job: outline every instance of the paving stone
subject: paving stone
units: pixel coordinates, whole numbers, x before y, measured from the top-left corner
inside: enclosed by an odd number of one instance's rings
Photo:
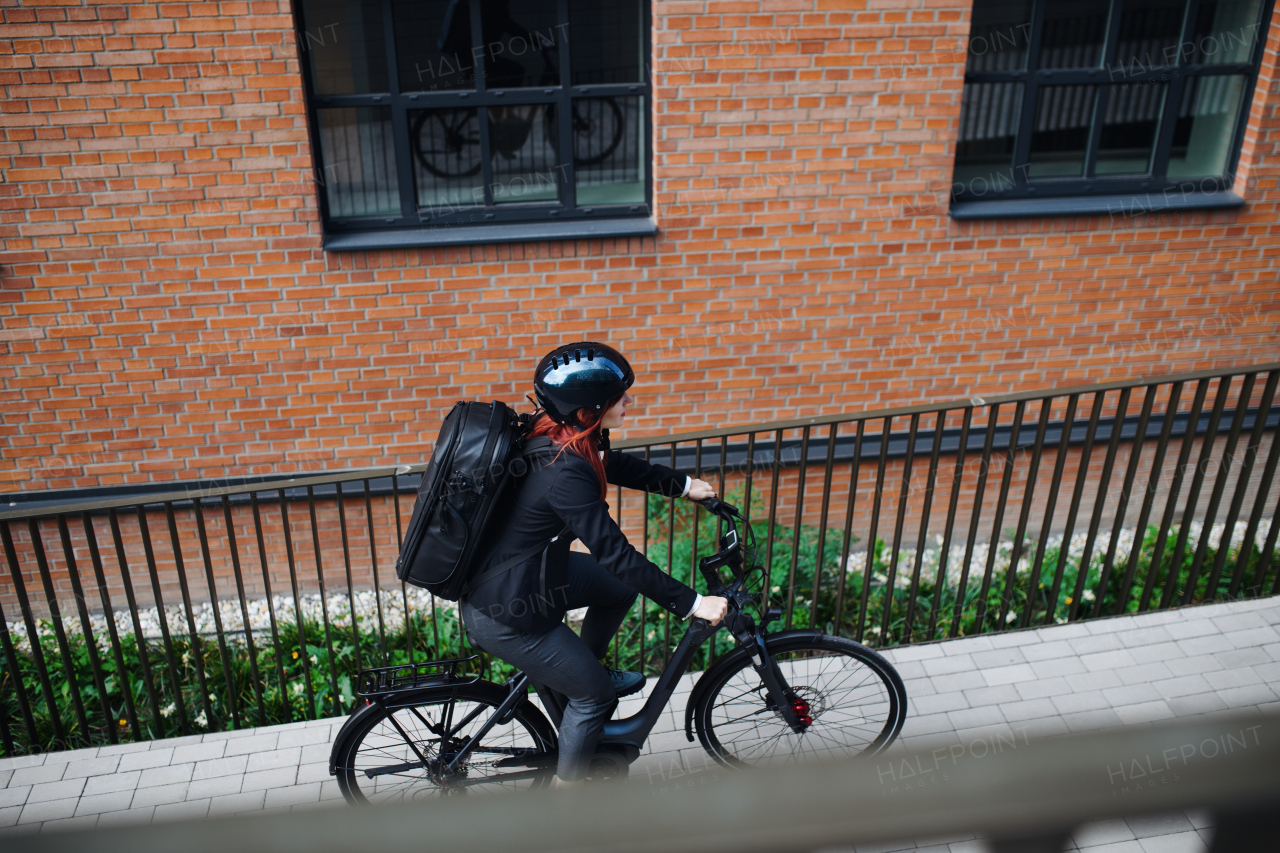
[[[321,783],[317,781],[313,783],[296,785],[284,788],[278,788],[266,792],[265,806],[269,808],[274,807],[307,803],[319,802]]]
[[[936,676],[931,679],[934,687],[939,692],[949,692],[989,686],[980,671],[968,671]]]
[[[1001,706],[1002,713],[1011,723],[1044,717],[1056,716],[1058,712],[1053,703],[1046,698],[1006,703]]]
[[[1037,676],[1035,671],[1030,664],[1024,663],[1020,664],[982,669],[982,675],[989,686],[1006,685],[1035,680]]]
[[[133,807],[128,810],[101,814],[96,825],[97,828],[105,828],[111,826],[143,825],[150,823],[154,812],[155,806],[142,807],[144,808]]]
[[[313,782],[323,782],[333,778],[329,773],[327,761],[323,763],[311,763],[300,765],[297,772],[296,783],[301,784]]]
[[[1142,838],[1191,831],[1195,829],[1186,815],[1181,812],[1173,812],[1150,815],[1140,815],[1128,817],[1124,820],[1133,833],[1135,838]]]
[[[1088,672],[1077,675],[1067,676],[1066,679],[1073,689],[1080,691],[1099,690],[1114,687],[1124,686],[1125,682],[1116,671],[1107,670],[1103,671]]]
[[[126,773],[115,773],[91,777],[86,780],[83,796],[87,796],[111,793],[124,790],[132,791],[137,787],[137,783],[141,775],[141,771],[131,771]]]
[[[1168,661],[1187,657],[1186,652],[1175,643],[1166,643],[1147,646],[1137,647],[1130,650],[1134,658],[1141,664]]]
[[[1161,700],[1164,698],[1152,685],[1139,683],[1119,688],[1110,688],[1102,691],[1103,696],[1112,707],[1117,707]]]
[[[278,749],[270,751],[251,754],[248,761],[247,772],[253,772],[284,767],[297,767],[300,761],[301,753],[301,746],[284,749]]]
[[[1221,670],[1220,666],[1213,655],[1205,654],[1188,655],[1182,659],[1167,659],[1166,664],[1174,675],[1181,675],[1194,674]]]
[[[191,779],[195,764],[188,763],[162,767],[150,768],[142,771],[138,784],[139,789],[163,785],[169,785],[185,783]]]
[[[1205,672],[1202,677],[1216,690],[1253,685],[1262,683],[1262,678],[1251,668],[1246,667],[1237,669],[1218,669]]]
[[[196,763],[191,777],[193,781],[229,775],[239,775],[244,773],[249,759],[248,754],[205,761]]]
[[[976,668],[985,670],[1018,664],[1025,664],[1026,660],[1020,648],[1007,648],[983,652],[973,653],[972,658]]]
[[[1053,697],[1050,700],[1061,714],[1067,714],[1102,709],[1111,707],[1102,691],[1088,691],[1086,692],[1076,692]]]
[[[1073,692],[1074,689],[1065,678],[1050,678],[1014,685],[1020,696],[1025,700],[1043,698]]]
[[[171,762],[174,747],[156,747],[145,752],[130,753],[122,756],[118,767],[119,771],[141,770],[151,768],[168,766]],[[161,740],[153,743],[162,743]]]
[[[1176,715],[1164,700],[1155,701],[1118,707],[1114,709],[1124,724],[1132,724],[1157,720],[1174,718]]]
[[[1209,654],[1233,650],[1234,646],[1220,634],[1215,633],[1191,639],[1179,640],[1177,645],[1189,654]]]
[[[948,717],[957,731],[962,731],[987,725],[1007,723],[998,707],[982,707],[948,712]]]
[[[1176,717],[1189,717],[1227,709],[1225,702],[1215,693],[1192,695],[1166,699],[1166,703]]]
[[[938,694],[922,697],[913,697],[908,692],[910,710],[910,714],[930,714],[956,710],[971,707],[964,693],[959,691],[942,694]]]
[[[8,828],[16,825],[22,812],[23,806],[12,806],[0,808],[0,828]]]
[[[235,774],[193,781],[188,786],[187,798],[194,799],[212,798],[241,793],[242,775]]]
[[[98,819],[98,815],[94,814],[76,816],[45,821],[40,825],[40,834],[57,833],[81,830],[90,830],[94,828]]]
[[[295,784],[297,773],[297,768],[293,766],[244,774],[241,788],[242,792],[262,790],[288,786]]]
[[[1032,662],[1049,659],[1073,657],[1076,655],[1072,642],[1066,639],[1059,639],[1055,639],[1029,645],[1023,648],[1023,654],[1028,662]]]
[[[1218,695],[1227,706],[1233,708],[1246,708],[1250,706],[1277,701],[1276,693],[1269,685],[1257,684],[1219,690]]]
[[[159,806],[183,801],[186,797],[188,785],[184,783],[135,790],[131,808]]]
[[[186,821],[205,817],[208,813],[210,800],[200,800],[179,802],[157,806],[153,813],[153,821]]]
[[[1103,652],[1081,656],[1080,660],[1088,671],[1112,671],[1128,667],[1136,666],[1137,662],[1128,650],[1119,650],[1117,651]]]
[[[194,734],[165,739],[166,746],[175,748],[185,746],[198,744],[204,741],[204,734]]]
[[[301,755],[299,764],[304,765],[323,762],[327,764],[329,758],[332,750],[332,744],[328,742],[301,746]],[[628,714],[619,712],[618,717],[622,718],[630,715]]]
[[[74,796],[63,799],[46,801],[34,803],[29,802],[23,807],[22,812],[17,822],[18,825],[40,823],[50,820],[72,817],[79,802],[79,796]]]
[[[34,754],[20,755],[4,758],[0,758],[0,769],[10,770],[43,765],[46,757],[46,753],[36,753]]]
[[[212,798],[209,802],[209,815],[215,815],[232,814],[262,809],[266,793],[264,790],[253,791]]]
[[[70,762],[66,765],[66,769],[63,778],[65,779],[100,776],[106,774],[111,774],[115,772],[120,760],[120,756],[107,756],[85,760]]]
[[[33,785],[61,780],[66,768],[66,764],[57,764],[53,765],[40,765],[16,769],[10,779],[9,784],[15,786]]]
[[[1171,634],[1166,626],[1160,625],[1119,632],[1115,635],[1122,646],[1130,649],[1141,646],[1171,644],[1177,639]]]
[[[1252,612],[1237,612],[1214,616],[1211,621],[1220,633],[1225,634],[1241,630],[1267,626],[1266,620],[1259,614]]]
[[[138,741],[134,742],[115,744],[99,747],[98,753],[99,757],[114,755],[122,755],[134,752],[148,751],[151,745],[152,741]]]
[[[1020,701],[1021,697],[1018,693],[1015,685],[1009,684],[1003,684],[998,686],[983,688],[976,688],[963,692],[968,702],[968,707],[973,708],[992,705],[1002,705],[1007,703]]]
[[[1198,674],[1167,679],[1154,682],[1151,685],[1162,698],[1167,699],[1210,692],[1212,689],[1207,680]]]
[[[1140,843],[1144,853],[1206,853],[1208,847],[1204,840],[1197,831],[1192,830],[1186,832],[1140,839]]]
[[[113,812],[125,810],[130,807],[134,791],[128,790],[80,797],[75,815],[95,815],[107,812]]]
[[[31,790],[32,785],[21,785],[19,786],[10,786],[0,790],[0,808],[19,806],[24,805]]]
[[[298,730],[280,733],[277,745],[278,749],[293,747],[300,747],[313,744],[327,744],[331,742],[332,736],[332,728],[311,727]]]
[[[226,745],[226,741],[215,741],[190,744],[175,748],[171,762],[173,764],[177,764],[193,762],[202,762],[222,758]]]
[[[892,650],[892,661],[896,667],[903,662],[943,658],[945,654],[938,643],[932,643],[896,648]]]
[[[64,750],[47,753],[44,764],[48,765],[61,763],[66,764],[71,762],[89,760],[99,756],[100,747],[88,747],[74,750]]]
[[[37,803],[58,800],[70,797],[79,797],[85,785],[85,778],[40,783],[32,786],[26,800],[27,805]]]
[[[1078,659],[1073,657],[1038,660],[1028,664],[1037,680],[1061,676],[1081,674],[1086,672],[1085,665]]]
[[[273,750],[276,748],[279,736],[277,733],[258,733],[251,737],[240,738],[227,741],[224,756],[228,757],[236,755],[249,754]]]
[[[1164,626],[1169,634],[1177,640],[1184,640],[1222,633],[1220,629],[1209,620],[1190,620],[1183,622],[1174,622]]]
[[[1107,708],[1076,713],[1064,714],[1061,718],[1071,732],[1076,732],[1094,730],[1118,726],[1123,722],[1114,709]]]

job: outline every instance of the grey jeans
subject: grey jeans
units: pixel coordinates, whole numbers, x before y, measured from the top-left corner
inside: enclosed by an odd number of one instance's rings
[[[549,596],[568,610],[588,606],[580,636],[562,622],[543,635],[525,633],[509,627],[492,616],[462,600],[459,608],[472,643],[525,672],[531,679],[565,695],[569,701],[560,727],[557,775],[565,781],[577,781],[586,775],[599,733],[616,706],[616,695],[609,675],[599,661],[606,653],[610,642],[638,594],[603,568],[591,556],[574,551],[569,554],[567,588],[549,591]]]

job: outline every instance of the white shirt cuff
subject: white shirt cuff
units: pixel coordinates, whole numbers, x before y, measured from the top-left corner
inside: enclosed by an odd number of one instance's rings
[[[692,478],[687,475],[686,478],[686,483],[683,490],[682,494],[679,496],[683,498],[687,496],[690,490],[692,482]]]
[[[702,599],[701,595],[695,593],[695,600],[693,605],[689,612],[683,617],[683,620],[688,620],[698,608],[700,606]]]

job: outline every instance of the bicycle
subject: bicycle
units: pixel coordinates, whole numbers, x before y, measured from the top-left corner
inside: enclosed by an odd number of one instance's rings
[[[755,533],[735,507],[713,497],[699,502],[727,523],[716,553],[698,561],[710,594],[728,598],[728,614],[719,626],[694,618],[642,708],[631,716],[606,722],[587,776],[596,781],[625,778],[699,647],[722,627],[734,637],[738,646],[717,658],[695,683],[685,710],[685,737],[697,740],[718,765],[735,770],[826,755],[876,755],[896,740],[907,714],[907,697],[900,675],[881,655],[857,642],[804,629],[768,633],[762,629],[781,616],[781,607],[768,607],[758,623],[748,609],[758,606],[760,595],[747,581],[765,570],[755,563]],[[539,787],[551,785],[556,765],[557,730],[565,705],[563,697],[517,672],[502,685],[462,673],[479,655],[418,664],[370,669],[360,674],[358,695],[367,703],[350,717],[334,739],[329,768],[348,803],[357,804]],[[532,686],[556,726],[528,698]],[[727,568],[734,577],[727,585],[720,572]]]

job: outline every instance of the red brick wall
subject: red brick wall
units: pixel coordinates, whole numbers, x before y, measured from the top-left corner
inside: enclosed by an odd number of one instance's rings
[[[1278,141],[1277,27],[1271,33],[1236,184],[1249,203],[1241,211],[1120,218],[1096,217],[954,222],[946,216],[970,8],[968,2],[653,2],[657,238],[334,254],[323,252],[291,13],[284,2],[64,3],[0,0],[4,29],[0,47],[0,252],[0,482],[8,489],[45,489],[418,461],[436,433],[441,410],[459,396],[521,400],[537,356],[563,338],[606,337],[627,352],[641,376],[631,436],[1166,372],[1269,362],[1277,353]]]

